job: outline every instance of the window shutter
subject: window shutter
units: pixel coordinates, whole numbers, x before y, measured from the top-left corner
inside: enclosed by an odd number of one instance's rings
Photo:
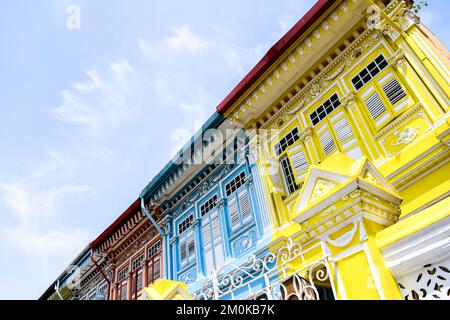
[[[189,259],[193,257],[194,257],[195,253],[195,248],[194,235],[191,231],[190,234],[188,236],[188,257]]]
[[[157,258],[154,262],[154,278],[155,280],[160,278],[160,260],[158,259]]]
[[[203,240],[203,244],[205,247],[205,248],[210,246],[211,244],[211,237],[210,226],[208,217],[207,216],[205,220],[204,218],[202,229]]]
[[[179,244],[180,252],[180,261],[183,262],[185,261],[187,256],[186,253],[186,238],[184,237],[183,236],[180,240]]]
[[[240,222],[238,209],[238,205],[235,197],[233,197],[229,204],[228,208],[231,225],[232,229],[234,229],[238,226]]]
[[[383,90],[385,93],[391,104],[394,105],[400,101],[407,96],[406,93],[400,84],[397,79],[394,78],[385,85],[383,86]]]
[[[378,119],[386,110],[386,108],[383,103],[377,92],[374,91],[370,96],[365,102],[367,108],[369,112],[374,120]]]
[[[340,142],[343,143],[352,138],[353,137],[353,133],[350,126],[348,120],[344,117],[339,120],[333,124],[336,134]]]
[[[323,148],[325,154],[328,155],[332,153],[336,150],[336,146],[331,134],[331,133],[328,128],[320,135],[320,141]]]
[[[299,182],[303,179],[306,171],[308,170],[309,166],[303,147],[300,144],[289,149],[289,157],[291,161],[292,166],[294,170],[295,177],[298,183]]]
[[[245,190],[239,194],[239,202],[242,218],[244,221],[249,219],[250,217],[251,219],[251,212],[249,195],[247,190]]]
[[[216,210],[216,212],[215,213],[211,215],[211,219],[212,235],[213,240],[215,244],[221,241],[221,236],[220,217]]]
[[[268,183],[269,183],[270,192],[274,194],[283,195],[285,194],[284,190],[283,183],[280,177],[280,169],[279,164],[277,160],[267,159],[265,161],[265,169]]]

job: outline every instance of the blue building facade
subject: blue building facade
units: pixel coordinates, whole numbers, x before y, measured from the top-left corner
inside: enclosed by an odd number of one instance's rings
[[[249,138],[237,131],[217,148],[209,161],[203,153],[214,140],[206,141],[210,131],[225,133],[228,128],[222,116],[216,112],[179,154],[182,161],[172,160],[149,184],[140,194],[149,212],[161,210],[161,228],[164,232],[164,254],[166,278],[186,283],[190,292],[198,291],[208,278],[227,268],[234,268],[248,261],[248,256],[264,252],[265,237],[270,229],[264,201],[261,192],[261,179],[256,164],[252,163],[248,147]],[[195,158],[200,149],[203,154],[202,162]]]

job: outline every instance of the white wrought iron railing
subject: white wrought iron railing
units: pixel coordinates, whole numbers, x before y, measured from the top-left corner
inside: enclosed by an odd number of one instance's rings
[[[237,299],[256,300],[319,300],[321,296],[320,291],[327,287],[335,293],[328,261],[323,251],[320,243],[303,250],[299,242],[294,242],[290,239],[285,244],[258,256],[254,255],[249,256],[247,263],[240,266],[229,264],[213,271],[211,276],[204,280],[202,287],[192,295],[199,300],[233,300]],[[310,262],[312,256],[318,257]]]

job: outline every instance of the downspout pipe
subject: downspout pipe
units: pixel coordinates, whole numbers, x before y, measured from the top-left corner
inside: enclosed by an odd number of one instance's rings
[[[147,217],[156,229],[163,239],[164,239],[165,235],[164,231],[162,230],[150,214],[145,205],[143,197],[141,197],[141,207],[143,211]]]
[[[111,283],[110,281],[104,272],[99,266],[97,262],[94,257],[94,250],[92,247],[90,253],[90,258],[92,262],[93,262],[97,269],[101,274],[102,276],[106,281],[108,285],[108,288],[106,294],[106,300],[109,300],[110,293],[111,287]]]
[[[165,244],[166,246],[166,235],[159,225],[158,225],[145,206],[145,202],[143,197],[141,195],[141,208],[142,210],[161,236],[163,244],[164,251],[166,251]],[[166,253],[162,255],[163,257],[163,265],[165,269],[167,269],[168,253],[167,251]],[[164,271],[168,272],[168,269]]]
[[[59,279],[58,279],[55,285],[55,289],[54,287],[56,293],[60,299],[61,300],[65,300],[61,294],[60,291]]]

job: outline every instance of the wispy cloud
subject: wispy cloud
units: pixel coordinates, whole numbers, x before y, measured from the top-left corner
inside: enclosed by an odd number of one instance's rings
[[[169,52],[169,53],[180,52],[188,52],[192,54],[197,54],[211,46],[209,41],[193,33],[191,26],[187,25],[173,27],[171,30],[171,35],[164,38],[161,41],[152,43],[152,42],[141,39],[138,40],[139,49],[146,55],[154,59],[159,59]]]
[[[130,120],[136,119],[140,112],[142,107],[142,97],[144,90],[144,80],[136,70],[125,60],[110,62],[107,67],[103,69],[89,69],[85,71],[87,77],[87,81],[74,83],[70,89],[61,90],[61,97],[64,99],[61,105],[51,110],[51,114],[57,119],[61,121],[84,125],[98,133],[114,127]]]
[[[0,234],[3,240],[8,243],[17,250],[21,251],[28,255],[40,257],[45,260],[62,254],[66,251],[74,253],[73,249],[78,250],[89,240],[89,232],[78,228],[62,227],[52,227],[55,216],[64,214],[64,205],[63,201],[79,194],[96,192],[91,186],[68,183],[63,183],[59,180],[64,177],[67,171],[74,167],[74,162],[67,157],[60,154],[55,151],[50,151],[48,159],[40,164],[31,172],[29,176],[14,182],[0,184],[0,199],[11,209],[7,212],[14,223],[0,228]]]
[[[261,46],[253,47],[238,46],[231,41],[233,34],[227,29],[216,26],[212,28],[214,32],[212,35],[206,36],[195,33],[190,25],[184,25],[171,28],[171,34],[159,40],[151,41],[140,38],[138,41],[138,45],[143,55],[157,63],[164,63],[177,64],[177,60],[173,58],[187,52],[194,56],[203,55],[200,60],[206,64],[212,63],[217,64],[224,62],[228,70],[238,74],[242,74],[248,64],[254,62],[256,58],[262,53]]]

